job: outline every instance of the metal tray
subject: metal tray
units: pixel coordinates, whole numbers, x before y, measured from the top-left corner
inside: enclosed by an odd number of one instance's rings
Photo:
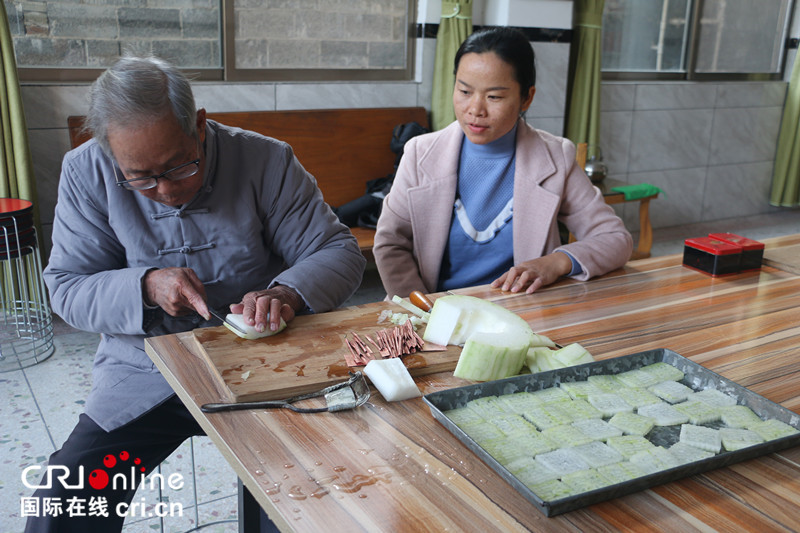
[[[800,444],[800,434],[791,435],[735,451],[723,451],[715,456],[580,494],[547,501],[541,499],[489,454],[443,413],[448,410],[465,406],[468,401],[487,396],[495,396],[550,388],[562,382],[582,381],[594,374],[617,374],[658,362],[664,362],[684,371],[685,378],[680,382],[696,391],[712,387],[736,398],[738,403],[749,407],[763,419],[776,419],[800,430],[800,416],[793,412],[711,371],[668,349],[657,349],[611,359],[555,370],[519,376],[427,394],[422,398],[429,406],[433,416],[463,443],[533,504],[546,516],[553,516],[703,472],[795,446]],[[679,440],[679,425],[653,429],[646,437],[654,444],[667,447]]]

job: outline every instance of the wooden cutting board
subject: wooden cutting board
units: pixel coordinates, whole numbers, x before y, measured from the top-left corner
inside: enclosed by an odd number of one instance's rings
[[[352,339],[352,333],[374,336],[376,331],[395,326],[387,322],[378,325],[379,311],[373,306],[369,308],[353,307],[323,314],[298,316],[280,334],[256,340],[247,340],[240,338],[223,326],[194,330],[191,338],[196,344],[194,351],[220,381],[221,388],[230,390],[230,398],[220,398],[220,402],[234,402],[284,399],[301,394],[317,391],[325,387],[348,379],[350,370],[360,370],[364,367],[348,367],[343,356],[347,351],[344,342],[345,336]],[[449,346],[445,351],[420,352],[402,357],[412,376],[419,376],[438,372],[454,370],[461,351],[461,347]],[[247,378],[242,377],[249,371]]]
[[[764,250],[763,263],[796,274],[800,274],[800,244],[773,249],[768,249]]]

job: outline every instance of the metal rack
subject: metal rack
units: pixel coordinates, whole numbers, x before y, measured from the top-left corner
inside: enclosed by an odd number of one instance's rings
[[[38,245],[38,239],[33,219],[33,204],[27,200],[0,198],[0,306],[0,372],[6,372],[32,366],[47,359],[54,352],[53,335],[53,320],[42,275],[42,265]]]

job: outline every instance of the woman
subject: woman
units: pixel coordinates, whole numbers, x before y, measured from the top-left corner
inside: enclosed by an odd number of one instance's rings
[[[375,237],[374,255],[387,295],[406,296],[412,291],[434,292],[489,283],[505,291],[530,293],[567,275],[585,280],[622,266],[629,258],[633,244],[630,234],[575,161],[575,147],[570,141],[530,127],[522,117],[532,102],[535,92],[534,54],[529,42],[521,32],[507,28],[492,28],[469,36],[456,53],[453,101],[457,121],[440,131],[416,137],[407,143],[390,193],[385,198]],[[558,228],[559,220],[575,235],[578,241],[562,246]]]

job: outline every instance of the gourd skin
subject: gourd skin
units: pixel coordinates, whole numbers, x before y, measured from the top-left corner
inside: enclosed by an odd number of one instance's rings
[[[254,327],[246,324],[242,314],[231,314],[226,315],[227,320],[232,322],[241,328],[245,333],[243,334],[242,332],[231,326],[226,322],[223,323],[227,328],[238,336],[245,339],[253,340],[274,335],[284,330],[288,326],[282,317],[280,323],[278,330],[273,331],[268,327],[262,332],[258,332]]]

